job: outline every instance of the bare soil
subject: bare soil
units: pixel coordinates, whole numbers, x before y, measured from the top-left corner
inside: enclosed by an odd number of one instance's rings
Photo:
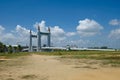
[[[120,80],[120,68],[118,67],[105,67],[101,66],[100,62],[98,61],[92,60],[88,61],[84,60],[71,59],[67,59],[61,58],[57,56],[45,56],[37,55],[33,54],[33,55],[21,57],[16,59],[9,60],[5,59],[0,59],[0,80]]]

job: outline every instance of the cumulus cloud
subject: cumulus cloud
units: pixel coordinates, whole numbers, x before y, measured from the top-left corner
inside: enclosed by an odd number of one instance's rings
[[[14,44],[14,45],[18,43],[19,42],[21,42],[23,44],[27,43],[28,45],[29,39],[29,30],[24,27],[23,27],[19,25],[17,25],[14,31],[13,29],[11,32],[6,32],[4,27],[0,26],[0,37],[1,35],[0,40],[1,41],[7,44],[12,44],[10,45]],[[33,32],[33,31],[32,30],[32,32]]]
[[[46,26],[46,22],[43,20],[40,22],[36,22],[34,25],[34,26],[37,30],[39,25],[41,31],[45,32],[49,30],[46,30],[49,28]]]
[[[22,25],[17,25],[13,33],[15,35],[13,36],[17,36],[15,37],[16,41],[15,40],[16,44],[20,44],[24,45],[29,44],[29,34],[30,30],[25,28],[25,27],[20,26]],[[33,30],[32,33],[34,33]],[[33,41],[33,43],[34,43],[34,42]]]
[[[66,39],[65,32],[63,29],[58,26],[53,26],[55,27],[51,27],[51,34],[54,41],[60,41]]]
[[[81,20],[80,19],[79,24],[76,29],[77,29],[78,34],[81,34],[79,35],[85,37],[89,36],[93,36],[100,33],[100,30],[104,29],[103,28],[99,23],[94,20],[86,19],[85,20]]]
[[[51,42],[53,46],[64,46],[68,45],[68,44],[72,46],[87,47],[87,45],[93,45],[90,43],[94,43],[89,41],[90,40],[83,40],[81,39],[77,40],[73,40],[73,38],[70,38],[76,35],[76,32],[65,32],[64,29],[63,29],[58,26],[49,27],[51,28],[51,41],[53,42]],[[17,25],[14,30],[11,31],[13,32],[7,33],[4,31],[4,34],[3,31],[1,36],[0,34],[1,38],[0,36],[0,41],[5,42],[3,43],[14,45],[12,44],[16,45],[15,44],[27,45],[25,44],[29,45],[29,29],[26,28],[20,25]],[[47,41],[46,37],[42,37],[42,45],[45,44],[47,44]],[[37,43],[37,41],[36,43],[37,39],[33,39],[33,45],[36,45]],[[32,34],[37,34],[36,32],[32,31]],[[2,28],[4,29],[1,29],[2,31],[5,30],[3,26]],[[48,28],[46,27],[48,26],[44,25],[45,28]],[[40,21],[39,25],[41,23]],[[42,32],[42,29],[41,30]]]
[[[4,27],[0,25],[0,34],[6,29]]]
[[[71,36],[75,36],[76,34],[76,32],[70,32],[66,33],[66,36],[71,37]]]
[[[7,33],[5,32],[5,28],[4,27],[0,25],[0,41],[7,43],[11,43],[15,41],[15,36],[11,33]]]
[[[101,41],[100,39],[99,41],[95,39],[94,41],[89,39],[88,37],[86,41],[86,38],[82,38],[84,39],[78,37],[78,33],[81,36],[92,36],[100,33],[100,30],[104,29],[103,28],[100,24],[93,20],[87,19],[84,20],[80,20],[79,23],[79,24],[76,29],[77,29],[77,32],[67,32],[59,26],[53,26],[51,27],[50,25],[51,33],[51,44],[54,46],[60,46],[73,45],[73,46],[75,45],[81,47],[89,47],[97,45],[97,46],[102,45],[100,44],[104,42],[103,40],[102,38],[102,40],[103,42],[99,42]],[[12,45],[13,44],[17,44],[17,42],[21,42],[18,44],[25,45],[29,45],[29,29],[26,28],[20,25],[17,25],[14,30],[11,30],[13,31],[9,33],[5,32],[5,29],[2,25],[0,28],[0,33],[1,31],[0,37],[0,41],[2,41],[6,43],[8,43]],[[40,21],[42,22],[35,23],[34,26],[35,27],[37,28],[38,24],[40,27],[42,32],[46,32],[49,26],[46,26],[46,25],[45,21]],[[120,39],[119,34],[120,36],[120,29],[115,29],[117,30],[112,30],[109,36],[110,38],[119,39]],[[47,44],[47,37],[42,37],[42,44]],[[36,39],[33,39],[33,45],[36,45],[37,44]],[[37,34],[36,31],[32,31],[32,34]]]
[[[13,35],[15,34],[10,33],[6,33],[6,35],[5,33],[3,37],[2,35],[2,41],[8,44],[15,44],[16,42],[16,38],[17,40],[16,36]]]
[[[116,19],[114,19],[110,21],[109,24],[115,26],[116,26],[120,25],[120,20]]]
[[[109,37],[112,38],[116,39],[120,39],[120,28],[118,29],[112,30],[110,33]]]
[[[24,45],[28,44],[29,46],[29,29],[26,28],[20,25],[17,25],[14,30],[13,30],[9,33],[3,33],[2,31],[6,30],[5,29],[4,27],[0,26],[0,30],[2,33],[0,34],[4,34],[4,36],[2,35],[0,39],[4,42],[6,43],[13,44],[18,44],[16,43],[20,42],[20,44]],[[59,26],[52,26],[51,28],[50,26],[51,32],[51,40],[54,46],[59,46],[59,45],[61,46],[69,44],[73,45],[74,44],[78,45],[79,43],[81,44],[85,43],[83,44],[86,45],[84,44],[88,42],[87,41],[81,40],[78,41],[74,40],[69,40],[69,38],[74,36],[78,33],[74,32],[65,32],[64,29],[63,29]],[[37,30],[38,25],[40,26],[40,30],[43,32],[47,32],[48,26],[46,26],[46,22],[42,20],[41,22],[38,22],[34,24],[34,26]],[[47,37],[42,37],[42,43],[47,43],[44,41],[47,41],[46,38]],[[33,45],[36,45],[36,39],[33,39]],[[37,34],[36,32],[32,31],[32,34]],[[64,44],[61,44],[62,43]]]
[[[66,33],[63,29],[58,26],[52,26],[54,27],[50,27],[51,31],[52,41],[60,41],[66,39],[66,37],[65,33]],[[43,20],[40,22],[36,22],[34,25],[34,26],[37,30],[38,26],[40,26],[40,31],[44,32],[48,32],[48,27],[50,26],[46,26],[46,22]]]
[[[21,37],[25,37],[29,36],[29,32],[31,31],[19,25],[16,26],[16,31],[19,36]]]
[[[24,43],[25,44],[29,44],[29,31],[31,30],[25,29],[27,28],[20,26],[22,25],[17,25],[14,31],[12,31],[11,35],[16,36],[14,37],[11,36],[11,37],[13,40],[12,41],[16,42],[14,43],[21,42],[21,44]],[[66,39],[65,31],[61,28],[58,26],[53,26],[55,27],[50,27],[51,31],[51,38],[52,36],[51,41],[54,42],[59,42]],[[40,26],[40,30],[43,32],[48,32],[47,28],[48,29],[48,27],[46,25],[45,21],[40,21],[42,22],[36,23],[35,22],[34,26],[37,30],[38,24]],[[46,41],[47,41],[45,36],[42,36],[42,44],[46,43]],[[36,39],[33,39],[33,45],[36,45]],[[32,34],[36,35],[37,33],[33,31],[32,30]]]

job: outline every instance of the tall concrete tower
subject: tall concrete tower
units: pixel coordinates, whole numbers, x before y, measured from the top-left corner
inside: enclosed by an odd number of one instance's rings
[[[32,52],[32,33],[30,29],[30,34],[29,43],[30,41],[29,46],[29,52]]]
[[[37,35],[33,35],[30,29],[30,37],[29,42],[30,40],[29,47],[29,52],[31,52],[35,50],[35,49],[32,48],[32,38],[37,38],[37,45],[36,49],[37,47],[37,52],[41,51],[42,50],[41,43],[41,36],[43,35],[47,36],[47,40],[48,44],[47,42],[49,48],[51,45],[51,40],[50,42],[51,36],[50,28],[48,28],[48,32],[41,32],[40,30],[40,26],[38,26],[37,33]]]
[[[38,26],[37,39],[37,51],[39,52],[41,49],[41,38],[40,27]]]
[[[51,35],[50,28],[48,26],[48,47],[52,46],[51,45],[50,41],[51,42],[50,40],[52,39],[50,39]]]

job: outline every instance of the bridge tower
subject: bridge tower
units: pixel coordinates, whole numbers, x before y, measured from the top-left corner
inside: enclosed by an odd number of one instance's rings
[[[32,52],[33,51],[32,42],[32,38],[37,38],[37,47],[36,51],[39,52],[42,50],[41,41],[41,36],[43,35],[47,36],[47,43],[49,48],[51,45],[51,35],[50,28],[48,28],[48,32],[41,32],[40,30],[40,26],[38,26],[37,33],[36,35],[32,35],[31,29],[30,32],[29,47],[29,52]]]

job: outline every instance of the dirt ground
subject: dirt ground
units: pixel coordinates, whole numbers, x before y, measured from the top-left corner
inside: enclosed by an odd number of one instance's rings
[[[120,68],[106,67],[101,67],[99,63],[100,62],[92,61],[92,60],[85,63],[85,60],[78,61],[74,59],[75,60],[69,59],[62,59],[56,56],[46,56],[36,55],[34,54],[30,56],[21,57],[16,59],[10,60],[4,59],[0,59],[0,80],[120,80]]]

